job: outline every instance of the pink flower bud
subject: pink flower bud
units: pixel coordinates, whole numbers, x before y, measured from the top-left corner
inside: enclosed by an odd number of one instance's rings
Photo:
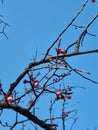
[[[34,88],[38,88],[39,87],[39,83],[38,82],[34,82],[33,84]]]
[[[96,1],[94,0],[90,0],[94,3]]]
[[[39,86],[39,81],[35,78],[34,77],[32,84],[34,88],[38,88]]]
[[[8,96],[10,97],[7,97],[7,100],[10,104],[13,100],[12,96]]]
[[[59,48],[57,49],[56,49],[58,54],[61,54],[59,53],[64,54],[65,54],[65,50],[60,48]]]
[[[65,99],[65,97],[62,93],[62,91],[57,91],[56,94],[56,100],[63,99]]]
[[[57,91],[56,94],[57,95],[61,95],[62,94],[61,91]]]
[[[34,83],[39,81],[35,78],[33,81]]]
[[[61,49],[60,50],[59,52],[63,54],[65,53],[65,50]]]

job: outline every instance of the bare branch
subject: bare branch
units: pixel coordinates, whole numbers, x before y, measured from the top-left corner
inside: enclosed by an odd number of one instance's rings
[[[65,32],[72,24],[81,13],[84,9],[88,1],[89,0],[86,0],[79,12],[75,15],[71,21],[67,26],[67,27],[64,28],[64,29],[59,35],[56,39],[48,49],[44,58],[45,60],[47,56],[48,56],[49,52],[51,49],[61,37]]]
[[[50,62],[52,60],[57,59],[57,56],[52,56],[46,59],[43,59],[39,61],[30,63],[26,68],[18,77],[15,82],[14,82],[11,84],[7,93],[7,97],[9,95],[11,95],[11,94],[14,89],[22,79],[28,72],[29,70],[33,68],[33,67],[41,64]],[[81,52],[75,53],[77,52],[68,54],[62,54],[58,55],[58,58],[69,57],[75,56],[78,55],[76,56],[81,55],[93,53],[98,53],[98,49],[95,50],[93,50]]]
[[[91,20],[87,25],[84,30],[79,37],[79,39],[77,40],[75,52],[79,52],[79,48],[81,43],[83,42],[84,38],[87,33],[87,30],[89,27],[94,21],[98,16],[98,15],[97,13],[93,19],[91,19]]]
[[[22,115],[26,116],[27,118],[40,126],[45,129],[50,130],[54,130],[51,125],[50,127],[49,124],[47,124],[43,121],[39,119],[35,116],[31,114],[32,113],[28,111],[28,109],[23,108],[19,106],[16,104],[8,104],[2,101],[0,101],[0,107],[6,108],[7,110],[7,108],[12,109],[17,112],[21,114]]]
[[[71,70],[78,74],[79,75],[83,78],[92,82],[98,84],[98,82],[95,81],[85,76],[80,73],[75,69],[73,68],[67,63],[67,64]]]
[[[3,27],[1,31],[0,30],[0,34],[3,34],[8,40],[8,37],[6,33],[5,32],[6,27],[8,26],[9,28],[10,25],[2,20],[3,19],[0,19],[0,23]]]

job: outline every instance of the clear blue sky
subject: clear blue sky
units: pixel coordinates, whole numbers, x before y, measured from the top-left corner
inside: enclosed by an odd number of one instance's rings
[[[4,0],[4,5],[0,4],[0,14],[5,16],[0,18],[7,22],[11,26],[6,28],[6,32],[9,38],[8,37],[8,41],[4,36],[0,35],[0,80],[2,81],[5,91],[9,88],[10,82],[11,84],[24,69],[33,57],[37,48],[38,54],[38,59],[41,59],[43,55],[42,54],[46,52],[46,50],[57,37],[60,32],[64,29],[73,17],[79,11],[84,0],[41,0],[14,0],[7,1],[9,0]],[[66,81],[66,85],[78,86],[82,86],[86,88],[85,90],[79,88],[74,90],[74,93],[72,99],[71,104],[75,104],[78,102],[80,103],[73,107],[78,110],[77,116],[78,118],[77,123],[74,125],[73,130],[85,130],[88,128],[92,130],[96,127],[98,128],[98,105],[97,101],[98,97],[98,85],[85,80],[78,76],[73,73]],[[80,56],[69,59],[69,63],[75,67],[81,69],[87,70],[87,71],[91,72],[90,78],[94,79],[94,80],[98,81],[98,54],[91,54],[93,55]],[[84,11],[74,23],[78,25],[86,25],[98,12],[98,0],[94,4],[89,1]],[[87,50],[94,49],[98,48],[98,18],[92,25],[89,29],[89,32],[97,35],[96,37],[92,37],[88,35],[81,49],[82,50]],[[68,44],[73,42],[78,39],[79,34],[76,32],[80,32],[73,27],[70,29],[62,36],[62,47],[65,48]],[[2,130],[6,130],[8,129],[2,128]],[[14,116],[11,114],[11,119]],[[55,54],[54,50],[52,54]],[[44,105],[44,101],[43,103],[42,105]],[[71,106],[69,109],[71,110]]]

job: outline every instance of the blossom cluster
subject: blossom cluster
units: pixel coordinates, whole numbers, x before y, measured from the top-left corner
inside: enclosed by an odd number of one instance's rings
[[[31,85],[35,88],[39,88],[39,82],[37,78],[32,78],[31,81],[29,80],[24,79],[23,82],[24,84],[31,83]]]
[[[55,97],[56,100],[63,99],[71,99],[71,96],[72,92],[68,92],[67,90],[58,90],[60,91],[56,91],[56,99]],[[71,91],[71,90],[70,89],[70,91]]]

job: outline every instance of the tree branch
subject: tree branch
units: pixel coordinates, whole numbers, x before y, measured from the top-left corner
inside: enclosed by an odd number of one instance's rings
[[[71,21],[67,26],[68,27],[65,27],[61,33],[60,33],[56,39],[52,44],[47,51],[45,56],[44,59],[48,56],[49,52],[51,49],[56,43],[65,32],[72,24],[81,13],[84,9],[84,8],[86,5],[88,1],[89,0],[86,0],[79,12],[75,15]]]
[[[47,125],[44,121],[43,121],[39,119],[35,116],[32,114],[30,114],[32,113],[27,110],[29,109],[26,109],[22,107],[21,107],[17,104],[7,104],[6,102],[2,101],[0,101],[0,107],[7,109],[5,108],[10,109],[11,109],[17,112],[26,117],[30,120],[37,124],[41,127],[47,130],[54,130],[51,125],[51,128],[48,123]]]
[[[26,68],[18,77],[15,82],[13,82],[10,86],[8,91],[6,95],[7,96],[11,95],[11,94],[14,89],[25,75],[27,74],[30,69],[32,69],[32,67],[42,64],[50,62],[52,60],[57,59],[57,56],[51,56],[46,59],[42,59],[42,60],[30,63]],[[76,52],[68,54],[62,54],[58,55],[58,58],[70,57],[75,56],[87,54],[94,53],[98,53],[98,49],[94,50],[92,50],[81,52],[76,53]]]
[[[77,40],[75,52],[78,52],[79,50],[80,45],[84,38],[87,33],[87,30],[89,27],[94,21],[98,16],[98,12],[92,20],[91,18],[91,20],[87,25],[84,30],[79,37],[79,39]]]

